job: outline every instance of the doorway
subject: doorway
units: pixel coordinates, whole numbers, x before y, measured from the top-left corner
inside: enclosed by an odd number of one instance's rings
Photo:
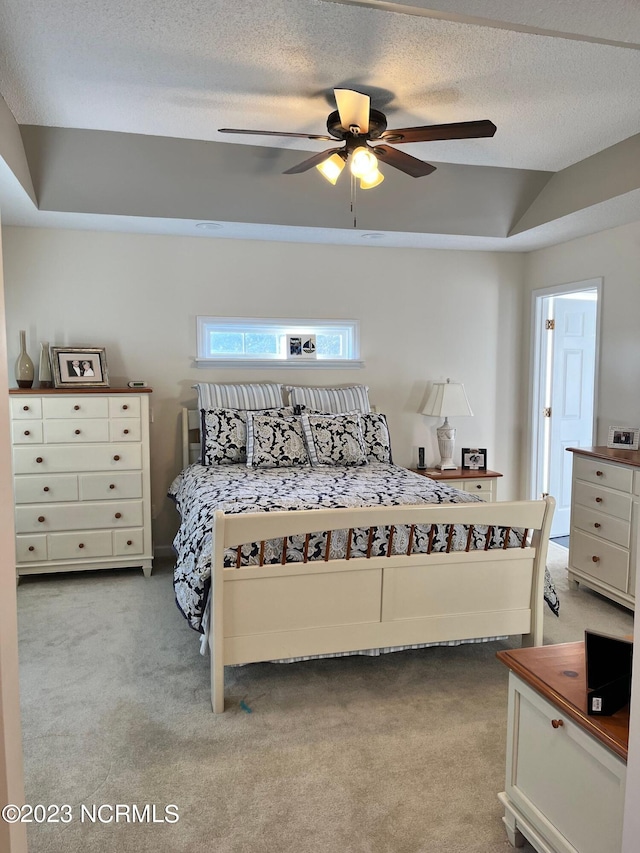
[[[531,499],[550,493],[555,499],[556,504],[551,533],[552,538],[569,536],[570,527],[571,483],[573,455],[566,448],[592,446],[595,434],[595,424],[600,305],[602,280],[594,279],[533,291],[533,318],[532,403]]]

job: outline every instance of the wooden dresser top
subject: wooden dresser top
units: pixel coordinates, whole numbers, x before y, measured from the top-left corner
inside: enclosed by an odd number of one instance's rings
[[[629,730],[629,705],[611,716],[590,716],[587,712],[587,695],[584,641],[570,643],[499,651],[497,656],[507,667],[554,705],[623,759],[627,761]]]
[[[610,461],[624,463],[636,467],[640,467],[640,451],[621,449],[609,448],[605,446],[595,446],[593,447],[570,447],[566,450],[580,455],[597,458]]]

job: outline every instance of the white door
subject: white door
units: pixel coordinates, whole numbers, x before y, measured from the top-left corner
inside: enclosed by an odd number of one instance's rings
[[[551,533],[553,537],[569,535],[570,526],[571,480],[573,455],[566,448],[591,446],[593,441],[595,358],[597,301],[594,294],[582,293],[553,298],[552,312],[555,327],[551,332],[553,341],[551,373],[548,492],[556,498],[556,506]]]
[[[532,413],[531,498],[550,493],[556,501],[551,537],[568,536],[570,528],[572,453],[566,452],[569,447],[593,445],[597,356],[598,304],[601,284],[599,280],[586,281],[535,292],[534,331],[535,351],[533,360],[532,387]]]

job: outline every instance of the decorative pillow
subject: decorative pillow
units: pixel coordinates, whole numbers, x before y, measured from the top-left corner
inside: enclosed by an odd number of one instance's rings
[[[332,414],[310,415],[303,414],[301,418],[308,450],[312,465],[360,466],[367,463],[367,455],[358,412],[348,414]]]
[[[257,468],[271,468],[301,466],[309,466],[309,460],[302,429],[301,418],[296,416],[276,417],[247,412],[247,466]]]
[[[247,459],[246,449],[247,437],[247,412],[243,410],[224,408],[218,408],[209,410],[203,409],[201,413],[201,464],[207,466],[246,463]],[[271,417],[291,416],[294,410],[290,407],[281,407],[276,409],[263,410],[259,413]]]
[[[289,396],[289,405],[300,405],[307,408],[321,411],[327,413],[344,413],[355,411],[366,413],[371,411],[368,395],[368,386],[358,385],[347,387],[321,388],[294,386],[286,386]]]
[[[368,461],[375,461],[385,463],[392,463],[392,455],[391,450],[390,435],[386,418],[384,414],[370,412],[365,414],[360,414],[360,419],[366,452]]]
[[[198,408],[206,410],[220,408],[239,409],[252,411],[282,407],[283,403],[282,385],[274,383],[246,384],[231,384],[199,383],[192,386],[198,392]]]

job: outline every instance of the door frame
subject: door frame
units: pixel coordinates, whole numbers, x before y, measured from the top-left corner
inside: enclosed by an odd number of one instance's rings
[[[542,301],[545,297],[567,295],[587,290],[596,290],[597,294],[593,416],[592,432],[595,442],[597,434],[600,351],[603,281],[603,277],[599,277],[536,289],[531,292],[531,337],[530,360],[529,393],[528,466],[527,475],[528,482],[527,491],[529,499],[535,499],[541,496],[537,493],[538,473],[541,462],[540,455],[542,451],[538,419],[538,415],[544,404],[543,399],[544,386],[541,375],[544,362],[543,342]]]

